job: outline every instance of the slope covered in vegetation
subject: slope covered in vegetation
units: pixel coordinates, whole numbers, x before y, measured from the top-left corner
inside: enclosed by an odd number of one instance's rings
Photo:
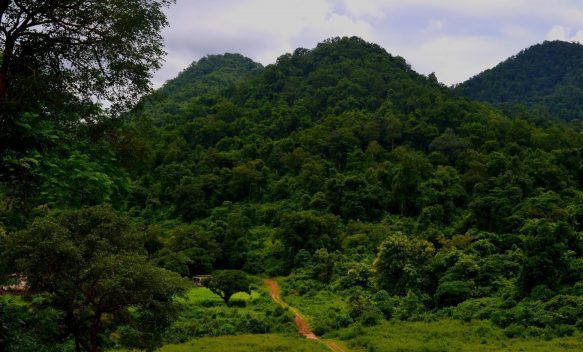
[[[495,104],[520,104],[548,109],[554,116],[567,120],[579,119],[583,118],[583,44],[553,41],[535,45],[510,58],[491,69],[487,70],[456,87],[457,91],[468,98]]]
[[[422,319],[426,312],[491,320],[503,328],[532,327],[526,334],[552,336],[572,333],[581,327],[582,244],[581,135],[569,125],[550,123],[550,127],[536,127],[528,119],[510,118],[484,105],[459,98],[434,80],[415,73],[402,58],[391,56],[378,46],[354,37],[328,40],[311,50],[299,49],[278,59],[277,63],[227,89],[193,98],[188,108],[172,116],[173,123],[149,131],[157,155],[137,179],[130,202],[131,213],[152,223],[148,230],[153,242],[160,243],[151,253],[153,260],[186,276],[224,268],[240,268],[251,273],[267,275],[292,274],[294,290],[299,296],[342,292],[347,310],[335,308],[318,315],[324,332],[368,318]]]
[[[379,46],[354,37],[328,39],[313,49],[296,49],[265,68],[237,54],[210,56],[192,65],[129,116],[113,122],[81,125],[64,146],[48,133],[36,136],[46,143],[14,157],[41,186],[17,177],[0,186],[0,236],[15,239],[1,242],[0,250],[14,260],[0,268],[5,274],[13,263],[28,264],[17,256],[30,250],[35,240],[54,250],[53,263],[60,263],[56,254],[68,253],[71,262],[82,263],[95,272],[91,257],[101,258],[99,264],[117,273],[125,263],[106,259],[131,244],[137,253],[132,265],[155,264],[162,279],[208,274],[224,269],[238,269],[261,277],[282,275],[283,299],[304,312],[315,332],[354,341],[355,348],[375,348],[384,328],[400,321],[490,320],[496,336],[538,339],[580,335],[583,328],[583,138],[577,125],[550,119],[541,125],[534,109],[510,116],[494,107],[461,97],[435,80],[414,72],[403,58],[392,56]],[[96,320],[104,332],[96,342],[109,347],[128,340],[127,346],[145,348],[164,343],[180,343],[194,337],[254,333],[289,333],[288,315],[264,297],[237,311],[221,302],[182,304],[182,312],[165,311],[163,322],[154,316],[127,314],[117,320]],[[24,318],[10,322],[0,333],[24,330],[18,321],[33,321],[34,301],[26,308],[0,304],[0,308]],[[141,327],[169,326],[168,333],[139,334]],[[131,240],[121,244],[112,234],[118,225]],[[273,335],[274,344],[294,343],[283,336]],[[26,207],[14,208],[15,199],[26,199]],[[221,338],[207,343],[228,344],[231,338]],[[102,219],[99,226],[83,219]],[[66,266],[64,273],[75,272],[75,266]],[[52,234],[51,241],[41,241],[44,234]],[[170,345],[167,350],[190,348]],[[59,274],[66,281],[76,276]],[[113,206],[89,207],[108,202]],[[76,292],[74,281],[66,286]]]

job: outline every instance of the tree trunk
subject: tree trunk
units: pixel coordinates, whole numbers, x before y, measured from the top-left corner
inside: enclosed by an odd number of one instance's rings
[[[74,335],[75,344],[75,348],[76,352],[82,352],[82,349],[80,339],[79,332],[77,331],[75,331],[75,337]]]
[[[228,303],[232,295],[232,294],[225,293],[223,297],[223,299],[226,305],[228,305]]]
[[[4,105],[7,95],[8,95],[9,81],[8,73],[10,64],[12,59],[14,48],[16,42],[16,38],[12,37],[7,37],[2,53],[0,69],[0,108]]]
[[[3,105],[5,101],[7,94],[8,90],[6,73],[2,70],[0,70],[0,105]]]
[[[90,344],[91,352],[100,352],[98,337],[101,326],[101,312],[99,308],[97,308],[97,309],[91,330],[90,335]]]

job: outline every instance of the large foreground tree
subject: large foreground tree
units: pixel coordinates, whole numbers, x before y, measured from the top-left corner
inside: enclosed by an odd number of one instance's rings
[[[162,9],[175,0],[63,0],[55,1],[33,0],[0,0],[0,104],[19,104],[37,98],[36,104],[50,104],[51,97],[33,89],[41,80],[45,87],[66,92],[86,100],[93,98],[110,100],[116,108],[132,103],[143,93],[148,90],[152,70],[159,67],[164,53],[160,31],[167,23]]]
[[[51,203],[48,199],[39,198],[40,185],[47,180],[56,184],[67,184],[67,180],[46,174],[50,160],[69,160],[82,144],[96,146],[116,145],[119,135],[110,118],[133,106],[143,94],[149,91],[152,72],[160,66],[164,54],[162,38],[160,32],[167,24],[163,9],[175,0],[62,0],[56,1],[34,0],[0,0],[0,203],[11,204],[0,208],[12,209],[12,213],[26,215],[35,204]],[[104,113],[101,106],[110,107],[110,113]]]
[[[27,229],[5,238],[0,255],[5,267],[26,274],[32,292],[42,293],[47,298],[47,304],[59,313],[63,337],[73,337],[77,351],[99,351],[108,334],[120,324],[128,324],[136,328],[143,341],[134,344],[151,351],[160,340],[152,337],[159,335],[170,321],[170,315],[174,310],[173,296],[186,289],[186,282],[179,275],[156,266],[147,260],[144,247],[144,238],[132,230],[126,219],[118,215],[107,206],[99,206],[80,210],[70,211],[37,220]]]

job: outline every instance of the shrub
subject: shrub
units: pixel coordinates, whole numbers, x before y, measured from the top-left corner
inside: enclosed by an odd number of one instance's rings
[[[349,315],[343,312],[338,308],[331,308],[314,317],[313,326],[314,332],[318,335],[322,335],[328,332],[339,329],[345,327],[349,326],[353,321]]]
[[[469,286],[466,282],[462,281],[447,281],[441,283],[438,288],[435,294],[435,298],[437,301],[439,306],[451,306],[456,305],[466,300],[470,294],[471,290]]]

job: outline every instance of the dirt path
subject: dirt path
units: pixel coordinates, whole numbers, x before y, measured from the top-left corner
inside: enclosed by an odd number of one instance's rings
[[[294,321],[300,335],[308,339],[321,341],[325,345],[334,352],[348,352],[341,347],[333,341],[329,340],[320,339],[316,336],[303,316],[296,308],[290,306],[285,302],[281,298],[280,293],[280,289],[279,285],[276,280],[272,279],[268,279],[264,282],[269,288],[271,297],[277,304],[292,311],[295,314]]]

